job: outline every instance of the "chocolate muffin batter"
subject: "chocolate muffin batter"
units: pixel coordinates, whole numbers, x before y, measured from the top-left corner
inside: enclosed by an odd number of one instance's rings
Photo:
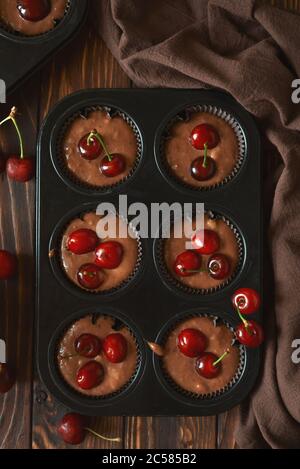
[[[237,162],[239,149],[236,135],[231,126],[222,119],[209,113],[201,112],[196,112],[191,114],[190,120],[186,122],[177,122],[170,128],[170,136],[165,143],[165,157],[171,171],[177,178],[190,185],[196,187],[212,186],[222,181],[231,174]],[[198,181],[191,176],[191,163],[198,157],[204,155],[204,150],[197,150],[190,144],[189,140],[191,132],[196,126],[205,123],[211,125],[217,132],[219,136],[219,143],[215,148],[208,150],[208,155],[213,158],[216,164],[216,172],[209,180],[203,181]]]
[[[69,126],[64,137],[63,144],[63,150],[67,167],[74,175],[78,179],[93,186],[110,186],[124,179],[131,171],[134,165],[137,154],[137,143],[135,135],[129,124],[120,116],[110,117],[106,111],[92,111],[87,118],[81,117],[76,118]],[[81,138],[90,133],[93,129],[97,130],[103,138],[110,154],[119,153],[125,158],[126,167],[123,173],[113,177],[108,177],[102,174],[99,167],[101,160],[105,154],[104,152],[96,159],[89,161],[81,157],[78,147],[78,144]]]
[[[183,234],[183,238],[174,238],[174,227],[172,228],[170,238],[165,240],[164,245],[164,259],[169,272],[180,282],[191,288],[198,289],[206,289],[215,288],[224,283],[227,279],[219,280],[213,278],[206,272],[202,272],[196,273],[190,276],[184,277],[179,276],[174,272],[173,268],[176,257],[186,249],[185,243],[191,239],[191,237],[187,237]],[[209,229],[217,232],[220,240],[220,247],[217,252],[225,255],[228,257],[230,264],[230,271],[227,278],[230,278],[236,271],[239,261],[239,249],[236,237],[231,228],[221,219],[212,219],[205,213],[204,220],[204,229]],[[201,268],[206,268],[209,259],[212,255],[201,255],[202,261]],[[195,230],[195,225],[192,226]]]
[[[110,394],[117,391],[125,385],[130,379],[134,373],[137,365],[137,350],[135,340],[128,328],[124,326],[116,331],[113,327],[115,323],[114,319],[104,315],[98,317],[94,324],[92,321],[92,315],[80,319],[71,325],[60,341],[58,347],[57,362],[61,375],[68,384],[79,392],[89,396],[102,396]],[[79,336],[86,333],[95,335],[102,341],[110,334],[116,332],[121,333],[127,341],[127,354],[125,360],[120,363],[112,363],[108,361],[102,353],[92,359],[102,364],[104,371],[104,379],[97,387],[87,390],[80,388],[77,384],[76,379],[77,371],[91,359],[77,355],[75,350],[74,343]]]
[[[234,336],[230,329],[226,325],[222,323],[215,325],[213,319],[206,317],[195,317],[178,324],[168,337],[164,349],[164,355],[162,359],[162,363],[165,370],[168,374],[178,386],[185,390],[199,395],[211,393],[223,389],[234,377],[237,373],[240,359],[239,347],[231,346]],[[181,353],[177,346],[177,338],[179,333],[185,328],[192,328],[200,330],[208,339],[208,345],[205,351],[213,353],[219,357],[230,347],[230,353],[223,359],[220,374],[216,377],[211,379],[207,379],[199,375],[195,369],[195,359],[188,357]]]
[[[8,27],[8,28],[28,36],[33,36],[45,33],[50,30],[55,26],[55,20],[59,20],[63,18],[67,7],[67,0],[49,0],[51,8],[50,13],[43,19],[35,22],[24,19],[20,14],[17,8],[18,0],[1,0],[0,5],[0,21]]]
[[[94,212],[87,213],[81,218],[74,219],[67,228],[63,236],[61,244],[61,257],[62,265],[69,279],[82,289],[84,289],[77,280],[77,273],[80,267],[86,263],[93,263],[95,258],[94,252],[78,255],[71,252],[66,248],[66,245],[69,234],[78,229],[85,228],[96,231],[97,224],[101,217]],[[103,269],[105,276],[104,280],[98,289],[92,291],[104,291],[116,287],[128,278],[135,268],[138,256],[138,243],[136,239],[129,236],[125,238],[109,238],[109,240],[115,240],[122,244],[123,250],[123,257],[122,261],[118,267],[114,269]],[[122,226],[130,233],[130,227],[126,226],[126,222],[117,218],[117,226],[119,219]]]

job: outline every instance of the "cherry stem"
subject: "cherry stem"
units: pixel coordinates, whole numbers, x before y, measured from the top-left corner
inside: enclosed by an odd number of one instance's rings
[[[118,437],[116,438],[112,438],[106,437],[89,428],[90,427],[85,427],[84,429],[92,434],[97,437],[106,441],[115,442],[121,442],[121,439]]]
[[[181,270],[182,272],[195,273],[204,272],[209,273],[209,270],[207,269],[194,269],[196,270],[190,269],[186,269],[182,268]]]
[[[230,353],[230,349],[227,349],[217,360],[213,362],[213,366],[215,366],[222,361],[225,357],[226,356]]]
[[[112,157],[109,152],[103,138],[95,129],[91,131],[87,139],[87,144],[90,145],[91,140],[94,138],[96,138],[100,143],[109,161],[112,161]]]
[[[15,117],[17,113],[17,109],[14,105],[14,107],[12,107],[9,115],[5,119],[0,122],[0,126],[4,124],[6,122],[10,120],[12,121],[17,133],[19,142],[20,150],[20,159],[23,159],[24,157],[24,153],[23,142],[20,130],[16,121]]]
[[[250,328],[249,329],[249,324],[247,320],[243,317],[241,313],[238,304],[236,307],[238,314],[244,325],[249,335],[252,335],[253,334]]]
[[[205,168],[207,167],[207,156],[208,156],[207,154],[208,146],[206,142],[204,145],[204,158],[202,166]]]

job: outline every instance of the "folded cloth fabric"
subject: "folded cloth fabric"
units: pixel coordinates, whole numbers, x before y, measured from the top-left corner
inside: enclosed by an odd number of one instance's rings
[[[293,79],[300,77],[300,16],[253,0],[125,0],[102,0],[94,5],[98,14],[97,26],[106,43],[122,67],[137,86],[144,87],[173,87],[186,88],[215,87],[223,89],[230,93],[255,117],[263,135],[264,195],[266,234],[265,285],[265,305],[263,313],[265,318],[266,339],[262,370],[256,387],[246,403],[242,404],[236,438],[238,446],[244,448],[300,448],[300,365],[294,364],[291,359],[293,339],[300,338],[300,289],[298,285],[300,274],[300,104],[294,104],[291,99]]]

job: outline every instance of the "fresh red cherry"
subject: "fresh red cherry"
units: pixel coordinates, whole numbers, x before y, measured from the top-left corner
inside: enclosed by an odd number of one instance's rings
[[[7,176],[11,179],[15,181],[24,183],[28,181],[33,178],[35,170],[35,166],[33,158],[28,157],[10,156],[7,160],[6,166]]]
[[[101,172],[107,177],[113,177],[117,176],[123,172],[125,170],[126,164],[125,160],[123,156],[119,154],[114,154],[110,155],[107,155],[101,160],[100,167]]]
[[[205,158],[203,157],[199,157],[194,160],[193,161],[191,165],[191,174],[193,178],[199,181],[204,181],[208,180],[212,178],[216,171],[216,165],[214,159],[208,156],[206,157],[206,161],[204,164]]]
[[[118,363],[122,362],[125,358],[127,354],[127,342],[124,336],[120,333],[113,333],[108,335],[105,339],[103,343],[103,350],[107,360],[113,363]]]
[[[95,231],[91,230],[92,229],[81,228],[70,233],[67,239],[66,245],[68,250],[75,254],[79,255],[94,251],[99,241],[99,239]]]
[[[77,273],[77,278],[80,285],[87,289],[93,290],[99,288],[103,282],[105,277],[103,271],[96,265],[92,263],[82,264]]]
[[[87,160],[93,160],[99,157],[103,151],[101,143],[97,137],[96,138],[97,133],[93,133],[94,131],[89,134],[87,134],[81,138],[78,144],[78,147],[81,157]]]
[[[83,356],[87,358],[94,358],[101,353],[101,348],[102,348],[100,339],[96,336],[92,334],[86,333],[84,333],[77,338],[74,345],[76,352],[81,356]]]
[[[35,22],[39,21],[43,19],[50,13],[51,9],[51,3],[47,0],[18,0],[17,4],[17,8],[21,16],[26,20],[30,21]]]
[[[73,413],[68,413],[64,415],[57,428],[58,433],[65,443],[75,445],[82,443],[85,437],[85,426],[86,424],[85,419],[81,414]]]
[[[201,354],[196,360],[195,364],[195,368],[198,374],[203,377],[207,379],[212,379],[218,376],[222,368],[222,361],[227,354],[228,356],[229,350],[228,350],[219,357],[214,354],[210,352],[206,352]]]
[[[215,129],[211,125],[207,124],[200,124],[195,127],[191,132],[190,141],[193,147],[198,150],[204,150],[206,144],[208,149],[214,148],[219,142],[219,137]]]
[[[6,280],[12,277],[16,274],[17,266],[17,261],[16,256],[4,250],[0,250],[0,280]]]
[[[201,254],[206,255],[212,254],[218,250],[220,245],[220,240],[218,235],[215,231],[207,229],[203,229],[205,230],[200,230],[195,233],[192,238],[192,243],[193,247],[197,252]]]
[[[120,264],[122,260],[123,256],[123,246],[119,242],[115,241],[106,241],[99,244],[95,251],[96,256],[95,263],[100,267],[106,269],[113,269],[117,268]]]
[[[0,363],[0,393],[5,393],[9,391],[14,384],[15,382],[15,378],[14,374],[10,368],[7,363]]]
[[[104,375],[104,369],[102,365],[98,362],[93,360],[88,362],[79,369],[77,373],[77,383],[79,387],[86,390],[91,389],[99,385],[103,381]]]
[[[192,328],[188,328],[181,331],[178,336],[177,340],[177,344],[180,351],[185,355],[191,358],[194,358],[200,355],[205,349],[207,345],[207,340],[205,335],[199,330]]]
[[[255,290],[251,288],[240,288],[234,292],[232,298],[232,302],[235,308],[238,308],[242,314],[247,314],[245,315],[251,314],[258,310],[260,306],[261,301],[259,293]]]
[[[57,429],[58,433],[65,443],[75,445],[82,443],[85,437],[86,432],[90,433],[97,437],[107,441],[116,442],[120,442],[120,438],[109,438],[102,435],[93,430],[87,426],[87,419],[83,416],[77,413],[72,412],[65,414],[59,423]]]
[[[201,268],[201,256],[196,252],[192,250],[186,250],[177,256],[174,265],[174,270],[177,275],[184,277],[192,275]]]
[[[230,264],[229,260],[227,256],[223,254],[215,254],[210,257],[210,258],[207,265],[209,273],[209,275],[213,278],[217,280],[222,280],[226,278],[229,274],[230,272]]]
[[[263,330],[260,324],[253,320],[247,320],[238,325],[235,331],[236,332],[236,336],[239,342],[244,345],[251,348],[256,348],[260,346],[264,339],[264,335]]]

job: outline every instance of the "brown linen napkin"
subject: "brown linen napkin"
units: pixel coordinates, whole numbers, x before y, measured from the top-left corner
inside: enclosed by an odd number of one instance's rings
[[[300,76],[300,16],[251,0],[103,0],[93,2],[98,14],[97,27],[110,49],[134,83],[141,87],[177,87],[181,88],[218,87],[229,92],[254,115],[263,134],[264,195],[266,234],[266,249],[269,259],[265,259],[265,307],[264,311],[266,334],[265,352],[261,375],[255,390],[247,402],[242,405],[236,437],[238,445],[243,448],[300,448],[300,365],[291,363],[292,340],[300,337],[300,290],[299,285],[300,271],[300,105],[291,102],[291,84],[293,79]]]

